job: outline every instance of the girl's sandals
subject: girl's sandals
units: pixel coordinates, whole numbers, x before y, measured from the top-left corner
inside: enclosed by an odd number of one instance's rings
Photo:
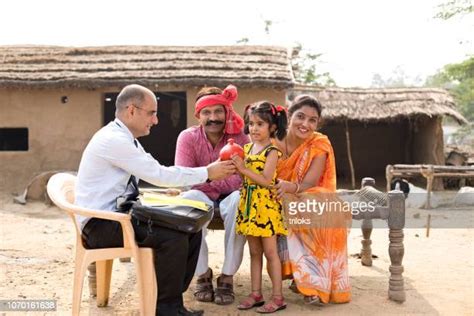
[[[256,307],[262,306],[265,302],[264,302],[262,294],[256,294],[253,292],[247,296],[245,299],[241,301],[237,307],[240,310],[247,310]]]
[[[304,300],[305,304],[313,305],[318,306],[324,306],[324,304],[319,297],[319,296],[315,295],[317,296],[304,296]]]
[[[217,286],[215,291],[215,295],[214,302],[218,305],[228,305],[233,303],[235,298],[235,296],[233,290],[233,284],[224,282],[221,281],[221,277],[220,275],[217,279]]]
[[[212,282],[213,276],[212,269],[209,268],[210,273],[210,277],[206,277],[198,278],[197,281],[195,290],[194,295],[196,299],[197,300],[201,302],[213,302],[214,300],[214,291]]]
[[[287,306],[282,296],[273,296],[271,301],[256,309],[256,312],[264,314],[271,313],[273,313],[277,311],[285,309]]]

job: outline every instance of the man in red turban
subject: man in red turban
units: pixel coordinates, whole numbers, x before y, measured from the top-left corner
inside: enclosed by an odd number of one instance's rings
[[[245,240],[244,236],[236,235],[235,222],[236,214],[240,196],[239,189],[243,181],[239,174],[234,174],[226,179],[193,186],[191,190],[184,193],[182,197],[202,201],[211,205],[219,204],[220,214],[223,221],[225,230],[225,238],[224,242],[225,254],[224,262],[221,273],[217,280],[217,286],[214,291],[212,280],[213,272],[208,263],[208,249],[206,240],[207,228],[203,228],[203,236],[195,275],[198,276],[195,295],[196,299],[203,302],[214,302],[220,305],[232,304],[234,300],[233,283],[233,276],[241,265]],[[232,104],[237,98],[237,88],[230,84],[225,90],[214,87],[205,87],[198,92],[195,105],[195,115],[199,122],[199,125],[191,127],[181,132],[177,141],[175,160],[175,165],[193,167],[205,166],[219,158],[219,153],[223,146],[227,144],[228,138],[233,138],[235,142],[242,146],[250,141],[248,136],[243,133],[244,121],[234,110]]]
[[[213,94],[205,95],[201,97],[196,101],[195,108],[195,114],[196,118],[200,119],[200,113],[203,108],[219,105],[223,106],[225,111],[225,125],[224,132],[228,134],[237,134],[241,133],[244,126],[244,122],[241,116],[234,111],[232,104],[236,100],[238,96],[236,86],[230,85],[219,94]]]

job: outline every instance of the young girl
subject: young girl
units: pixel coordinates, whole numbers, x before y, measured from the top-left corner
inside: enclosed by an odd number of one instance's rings
[[[245,111],[245,133],[250,135],[252,142],[244,146],[245,162],[237,155],[232,158],[237,169],[244,177],[244,182],[241,194],[236,230],[238,234],[246,235],[249,244],[251,260],[251,277],[252,293],[238,305],[238,309],[243,310],[259,307],[256,311],[260,313],[271,313],[286,308],[282,292],[281,264],[277,248],[277,235],[286,235],[287,231],[284,225],[282,214],[282,206],[280,201],[270,196],[270,189],[276,182],[276,166],[281,153],[271,142],[271,138],[283,139],[286,134],[287,118],[285,109],[280,106],[275,106],[270,102],[262,101],[247,107]],[[269,276],[272,282],[273,290],[271,301],[264,305],[261,289],[262,279],[262,254],[265,254]]]

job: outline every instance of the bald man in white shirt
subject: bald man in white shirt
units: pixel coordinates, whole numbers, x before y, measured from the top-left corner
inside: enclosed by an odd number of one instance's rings
[[[134,192],[135,188],[130,184],[141,179],[158,186],[188,186],[224,178],[234,173],[235,169],[231,161],[210,163],[207,167],[192,168],[163,166],[144,150],[136,138],[148,135],[152,126],[158,124],[156,96],[148,89],[138,85],[128,85],[117,96],[115,120],[102,128],[94,135],[84,151],[78,171],[76,190],[76,204],[83,207],[108,211],[117,211],[117,197]],[[135,232],[135,237],[139,246],[154,248],[155,268],[158,286],[158,300],[156,308],[156,315],[202,315],[204,311],[191,311],[184,308],[182,293],[186,291],[192,279],[196,267],[201,241],[201,233],[189,234],[160,227],[149,233],[147,225],[136,221],[132,221]],[[123,240],[121,226],[118,222],[93,218],[79,218],[82,224],[84,243],[90,249],[123,246]]]

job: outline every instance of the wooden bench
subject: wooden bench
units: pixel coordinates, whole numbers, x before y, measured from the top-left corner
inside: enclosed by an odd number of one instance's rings
[[[362,266],[372,266],[372,251],[371,246],[372,242],[370,238],[373,228],[372,220],[379,219],[387,221],[389,232],[389,240],[388,251],[390,258],[391,264],[389,268],[390,273],[388,295],[391,300],[404,303],[405,299],[404,280],[402,274],[404,269],[402,263],[404,252],[404,246],[403,241],[404,235],[403,231],[405,224],[405,197],[402,191],[391,191],[386,194],[375,189],[375,180],[371,178],[364,178],[362,181],[362,188],[370,187],[370,190],[365,189],[366,192],[372,192],[374,197],[384,201],[383,205],[376,205],[373,212],[362,212],[353,216],[353,220],[362,220],[362,232],[363,236],[361,254],[360,252]],[[223,230],[223,222],[220,216],[219,208],[215,205],[213,221],[209,224],[208,229]],[[347,197],[358,193],[360,190],[349,190],[341,191],[340,195],[343,200]],[[365,198],[365,201],[370,200],[370,196]]]
[[[372,219],[381,219],[386,221],[389,229],[389,240],[388,251],[391,263],[389,270],[390,274],[389,283],[388,295],[391,300],[398,302],[404,302],[406,298],[404,287],[404,280],[402,274],[404,270],[402,263],[404,254],[404,243],[403,245],[404,234],[403,230],[405,225],[405,197],[402,191],[391,191],[385,193],[375,190],[375,180],[371,178],[364,178],[362,181],[362,187],[370,186],[374,192],[377,191],[377,196],[386,195],[386,205],[380,205],[376,206],[373,212],[366,212],[353,215],[353,220],[362,220],[362,232],[363,236],[361,254],[361,264],[365,266],[372,266],[372,253],[371,246],[372,242],[370,238],[373,227]]]
[[[431,209],[431,195],[434,177],[463,178],[474,178],[474,167],[464,166],[448,166],[424,164],[415,164],[411,165],[407,164],[397,164],[395,165],[387,165],[386,170],[387,191],[389,191],[391,182],[394,177],[411,178],[409,177],[423,176],[427,182],[426,188],[427,194],[425,205],[425,209]]]

